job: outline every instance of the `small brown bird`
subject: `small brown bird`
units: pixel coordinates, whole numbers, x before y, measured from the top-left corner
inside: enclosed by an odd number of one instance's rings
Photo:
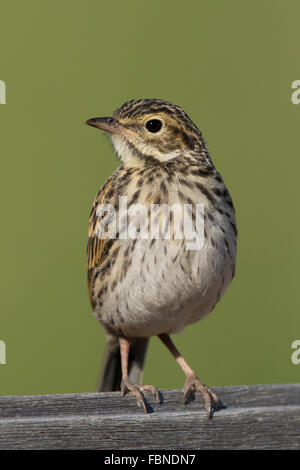
[[[147,403],[142,392],[149,391],[159,399],[159,394],[155,386],[140,384],[149,336],[157,335],[168,348],[186,375],[186,380],[183,391],[185,402],[191,392],[199,391],[204,396],[208,418],[219,405],[218,397],[200,380],[175,347],[169,335],[181,331],[185,326],[198,321],[212,311],[234,276],[235,268],[237,233],[233,203],[221,177],[214,167],[201,132],[181,108],[166,101],[155,99],[142,99],[127,102],[113,113],[112,117],[93,118],[85,122],[89,125],[104,130],[110,137],[114,148],[122,164],[108,179],[97,194],[90,214],[87,256],[89,294],[94,313],[103,326],[107,335],[107,346],[98,391],[121,390],[123,396],[129,390],[136,398],[138,403],[147,413]],[[183,225],[177,225],[178,214],[184,214]],[[202,223],[203,230],[197,231],[199,219]],[[168,207],[169,213],[160,209]],[[204,207],[204,213],[198,208]]]

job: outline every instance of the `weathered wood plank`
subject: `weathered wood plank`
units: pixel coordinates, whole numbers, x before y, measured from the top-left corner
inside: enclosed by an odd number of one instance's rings
[[[184,406],[181,391],[162,390],[163,402],[159,405],[152,396],[147,398],[153,409],[152,413],[145,415],[136,405],[132,396],[121,398],[119,393],[99,393],[29,396],[10,396],[0,397],[0,449],[163,449],[167,450],[194,449],[300,449],[300,384],[221,387],[214,388],[227,407],[215,413],[212,420],[207,420],[202,399],[198,398]]]

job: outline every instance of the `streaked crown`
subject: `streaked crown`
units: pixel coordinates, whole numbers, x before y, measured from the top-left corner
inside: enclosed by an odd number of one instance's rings
[[[209,158],[204,140],[200,131],[186,113],[178,106],[166,101],[158,99],[142,99],[128,101],[115,111],[111,118],[97,118],[87,121],[88,124],[98,127],[110,133],[113,145],[120,159],[125,163],[133,159],[138,159],[150,157],[154,158],[160,161],[166,161],[180,156],[197,155],[203,155],[207,159]]]

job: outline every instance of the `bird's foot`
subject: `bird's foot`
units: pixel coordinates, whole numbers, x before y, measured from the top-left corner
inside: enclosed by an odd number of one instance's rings
[[[151,385],[141,385],[133,384],[127,379],[122,379],[121,386],[121,395],[123,396],[128,392],[132,393],[136,398],[137,400],[137,404],[138,406],[143,408],[144,412],[144,413],[148,414],[147,403],[144,397],[142,392],[149,391],[152,395],[156,397],[158,403],[159,401],[160,403],[160,395],[158,390],[155,386]]]
[[[205,405],[207,413],[208,419],[212,419],[212,410],[217,410],[220,405],[220,401],[216,394],[213,392],[203,383],[200,380],[195,374],[191,374],[191,375],[187,377],[183,390],[184,394],[184,402],[186,402],[191,393],[198,391],[203,395],[205,401]]]

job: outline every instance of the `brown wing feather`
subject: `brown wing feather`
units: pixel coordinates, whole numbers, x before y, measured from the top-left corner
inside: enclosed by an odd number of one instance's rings
[[[103,186],[100,190],[96,197],[90,214],[88,232],[87,257],[88,283],[88,288],[90,300],[93,308],[92,297],[92,285],[94,269],[102,264],[107,253],[105,253],[105,246],[109,238],[105,239],[99,239],[96,232],[97,228],[97,223],[99,220],[99,216],[97,216],[97,208],[102,204],[109,202],[109,193],[112,188],[114,181],[114,175],[111,176]]]

